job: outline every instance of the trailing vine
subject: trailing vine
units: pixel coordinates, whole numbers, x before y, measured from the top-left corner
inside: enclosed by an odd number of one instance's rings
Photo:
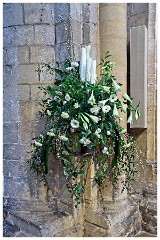
[[[123,184],[123,189],[130,187],[136,173],[135,164],[136,147],[132,138],[121,125],[122,118],[119,115],[120,112],[129,113],[128,122],[132,124],[133,118],[133,113],[136,121],[140,115],[138,106],[134,107],[132,104],[132,98],[125,93],[121,96],[121,100],[117,97],[117,92],[121,90],[122,84],[116,82],[116,78],[111,74],[111,70],[115,67],[114,63],[108,60],[109,54],[108,52],[105,58],[100,62],[101,68],[100,78],[94,85],[87,81],[81,81],[79,73],[79,63],[66,60],[63,68],[57,67],[53,67],[48,64],[37,70],[40,72],[46,68],[50,75],[56,74],[53,84],[45,87],[41,86],[40,88],[44,93],[45,98],[41,100],[42,110],[40,113],[42,117],[46,117],[46,127],[42,133],[36,138],[32,144],[34,149],[31,159],[29,161],[31,169],[39,174],[46,185],[47,184],[48,164],[48,156],[51,150],[57,159],[62,165],[67,181],[67,187],[78,205],[84,192],[85,183],[87,174],[86,165],[92,156],[95,171],[94,178],[95,182],[101,187],[105,178],[109,177],[113,185],[116,186],[120,175],[124,173],[125,177]]]

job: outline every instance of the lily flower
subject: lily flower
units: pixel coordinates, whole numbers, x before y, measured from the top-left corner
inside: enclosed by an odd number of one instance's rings
[[[96,115],[99,113],[100,107],[96,105],[94,106],[92,106],[94,107],[90,109],[90,112]]]
[[[109,92],[110,91],[110,87],[104,86],[102,86],[102,87],[105,92]]]
[[[130,97],[129,97],[127,93],[124,93],[122,96],[122,97],[132,103],[132,101]]]
[[[115,116],[119,116],[118,111],[116,105],[117,104],[114,104],[113,115]]]
[[[106,103],[108,100],[109,99],[105,100],[102,100],[98,102],[99,107],[103,107]]]
[[[95,102],[95,99],[93,94],[93,90],[92,93],[88,101],[88,104],[89,102],[92,106]]]
[[[87,113],[86,113],[92,120],[94,123],[98,123],[98,122],[100,119],[98,117],[91,115]]]
[[[113,84],[114,90],[117,91],[121,88],[116,82],[115,80],[112,80]]]
[[[127,123],[133,124],[133,121],[132,112],[130,112],[130,116],[128,118]]]

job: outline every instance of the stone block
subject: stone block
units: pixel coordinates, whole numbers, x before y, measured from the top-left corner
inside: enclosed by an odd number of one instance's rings
[[[24,24],[23,21],[23,8],[22,4],[18,3],[4,3],[3,6],[3,26],[6,27],[19,25],[23,25]]]
[[[80,61],[80,55],[81,49],[81,45],[76,43],[73,43],[74,50],[75,56],[76,61]]]
[[[29,53],[29,47],[27,46],[21,46],[23,47],[18,47],[18,58],[19,64],[22,64],[29,63],[29,58],[30,60]]]
[[[96,225],[89,223],[91,222],[85,221],[84,222],[84,236],[87,237],[107,237],[109,236],[108,231],[108,230],[102,228]]]
[[[105,6],[100,10],[101,12],[100,22],[103,21],[105,22],[106,20],[107,22],[110,21],[116,20],[119,21],[121,19],[122,22],[122,19],[126,19],[127,15],[126,17],[126,8],[125,4],[121,4],[120,6],[117,6],[117,4],[112,3],[114,4],[107,4],[107,6]]]
[[[6,101],[8,100],[4,101],[3,106],[3,113],[4,121],[9,122],[18,122],[19,120],[19,107],[18,102],[10,101]]]
[[[103,32],[103,35],[106,36],[114,37],[115,36],[119,38],[126,38],[127,31],[126,27],[126,23],[125,22],[117,21],[119,22],[115,21],[109,21],[106,23],[107,22],[102,22],[100,25],[100,29],[102,29],[102,32],[105,28],[105,32]],[[113,27],[114,25],[114,29]]]
[[[35,38],[34,43],[37,45],[55,45],[55,30],[54,26],[48,25],[35,25]]]
[[[3,128],[3,139],[4,143],[18,143],[18,123],[4,123]]]
[[[74,38],[70,40],[73,41],[75,43],[81,44],[82,42],[82,27],[81,23],[80,23],[76,21],[72,21],[71,25],[72,24],[73,37]]]
[[[4,28],[3,31],[3,46],[4,48],[7,47],[15,46],[14,42],[15,44],[15,40],[16,30],[14,27],[10,27],[8,28]]]
[[[15,84],[13,85],[5,85],[3,88],[3,98],[4,100],[8,100],[17,101],[18,99],[18,94],[17,85]]]
[[[39,83],[38,73],[35,71],[38,69],[38,65],[36,64],[32,64],[28,65],[19,65],[16,70],[16,72],[19,77],[19,82],[22,84],[30,84]]]
[[[33,26],[29,26],[25,25],[26,26],[19,26],[15,27],[15,38],[13,40],[14,47],[15,45],[17,46],[28,45],[32,45],[34,41],[34,28]]]
[[[3,69],[3,82],[4,90],[5,92],[5,88],[10,86],[14,86],[16,90],[18,82],[18,78],[16,74],[16,68],[12,66],[4,66]],[[5,96],[4,97],[5,99]]]
[[[20,105],[20,119],[23,121],[34,121],[39,120],[40,116],[38,111],[42,108],[39,104],[40,103],[37,103],[33,101],[28,101],[30,102],[21,102]]]
[[[21,161],[13,160],[15,161],[11,160],[4,160],[3,163],[3,173],[5,177],[10,177],[19,179],[23,177],[24,174],[23,167],[21,163]]]
[[[52,72],[47,69],[48,68],[43,67],[41,72],[40,73],[40,83],[45,84],[54,84],[55,76],[55,74],[52,70]],[[40,65],[40,69],[42,66],[44,65]],[[34,94],[32,90],[33,96]]]
[[[21,158],[21,152],[22,148],[21,150],[21,145],[17,144],[4,144],[3,147],[3,157],[4,159],[13,160],[20,160]]]
[[[15,47],[8,48],[10,47],[6,48],[3,50],[3,64],[6,65],[17,65],[18,63],[18,55],[17,48]]]
[[[30,90],[31,92],[30,87],[32,86],[28,85],[19,85],[18,88],[18,99],[23,102],[29,101],[31,96],[30,97],[30,93],[31,95]]]
[[[82,4],[80,3],[70,3],[70,15],[71,19],[75,20],[79,22],[81,22],[81,12]]]
[[[98,43],[97,39],[98,41],[98,32],[97,25],[93,24],[90,24],[90,41],[92,44],[96,44]]]
[[[54,49],[53,47],[45,46],[46,47],[40,46],[31,46],[30,49],[30,59],[31,57],[30,62],[33,63],[50,63],[54,61]]]
[[[149,4],[147,3],[135,3],[137,4],[133,4],[132,14],[134,15],[139,14],[143,12],[148,12]]]
[[[89,3],[83,3],[82,6],[82,14],[83,22],[85,23],[89,23],[90,15],[89,7]]]
[[[27,122],[26,120],[24,123],[24,121],[20,123],[20,138],[21,144],[29,144],[31,143],[33,138],[37,137],[40,133],[40,132],[44,130],[45,124],[43,121]]]
[[[25,3],[24,6],[24,18],[25,24],[29,24],[46,23],[53,23],[54,21],[53,11],[53,7],[52,4],[36,3]]]
[[[59,22],[68,20],[70,16],[70,4],[68,3],[55,3],[54,6],[54,11],[55,23],[59,23]]]
[[[98,18],[98,9],[99,11],[98,7],[98,3],[91,3],[89,7],[90,11],[90,22],[96,24],[98,24],[99,19]]]
[[[33,101],[37,101],[41,100],[44,96],[43,90],[41,90],[37,87],[39,87],[39,85],[33,85],[29,86],[31,87],[31,100]]]
[[[9,177],[4,177],[4,187],[5,185],[4,192],[4,197],[7,197],[18,198],[22,197],[23,193],[23,181],[20,181],[20,180]]]
[[[63,62],[64,62],[65,59],[69,57],[68,48],[67,50],[67,45],[65,44],[56,44],[55,49],[55,55],[56,61],[60,63]]]
[[[58,23],[55,28],[56,28],[56,42],[57,44],[62,43],[66,43],[64,42],[70,41],[71,37],[71,31],[69,31],[71,22],[69,21],[67,21],[63,22],[65,21]]]
[[[88,23],[84,23],[83,26],[82,31],[83,29],[83,44],[85,45],[90,43],[90,27]]]

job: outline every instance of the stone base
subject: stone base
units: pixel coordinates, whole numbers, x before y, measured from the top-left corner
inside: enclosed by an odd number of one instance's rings
[[[96,237],[100,236],[105,237],[116,237],[125,236],[129,237],[134,236],[141,230],[141,216],[138,207],[129,199],[126,199],[119,201],[108,204],[106,202],[106,209],[104,210],[98,211],[94,211],[88,207],[88,210],[86,207],[86,213],[84,225],[84,229],[85,237]],[[111,209],[107,209],[108,206]]]
[[[22,231],[34,237],[74,237],[72,236],[82,237],[84,234],[83,227],[83,223],[79,222],[76,227],[75,224],[75,220],[73,216],[69,215],[66,213],[62,213],[42,212],[21,212],[15,211],[17,212],[12,212],[8,213],[8,215],[6,219],[6,222],[10,224],[11,226],[15,226],[21,230]]]

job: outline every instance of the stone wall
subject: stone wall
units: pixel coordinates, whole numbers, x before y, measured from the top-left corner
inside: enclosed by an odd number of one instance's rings
[[[140,202],[140,209],[142,216],[142,228],[152,233],[156,234],[156,228],[157,230],[156,221],[157,209],[156,188],[157,179],[156,172],[157,159],[156,152],[157,147],[156,140],[157,131],[156,128],[156,93],[157,95],[156,86],[156,4],[152,3],[148,4],[148,3],[142,4],[144,3],[128,3],[128,15],[127,13],[128,20],[128,24],[127,28],[128,32],[128,58],[129,56],[129,31],[131,27],[134,27],[144,25],[148,28],[148,65],[147,72],[148,70],[147,79],[147,129],[130,129],[131,134],[136,138],[136,142],[140,150],[139,153],[138,165],[137,167],[139,172],[134,186],[133,195],[138,202]],[[128,80],[129,78],[129,65],[128,67]]]
[[[142,227],[152,233],[156,233],[156,183],[155,167],[156,151],[156,86],[155,19],[155,4],[104,4],[100,4],[78,3],[6,3],[4,7],[4,112],[4,159],[3,163],[4,181],[4,209],[11,212],[8,219],[18,225],[25,228],[33,216],[34,222],[38,236],[126,236],[134,236],[141,228],[141,221],[140,210],[142,214]],[[136,185],[131,197],[127,192],[121,193],[121,184],[116,192],[106,179],[103,192],[104,200],[102,204],[98,190],[91,180],[95,171],[91,163],[89,167],[87,183],[84,196],[84,202],[75,210],[72,199],[65,186],[66,182],[61,166],[54,158],[50,158],[50,171],[48,175],[49,188],[47,189],[29,169],[26,161],[30,156],[30,143],[44,127],[44,121],[40,120],[38,113],[39,108],[38,101],[43,96],[38,88],[39,84],[44,86],[53,83],[54,74],[51,78],[45,70],[39,74],[35,71],[38,67],[56,60],[61,63],[66,57],[78,61],[80,57],[80,46],[92,44],[92,57],[98,60],[108,49],[112,55],[112,60],[116,62],[116,68],[113,74],[124,84],[124,91],[126,91],[127,83],[127,39],[127,34],[127,22],[129,27],[145,24],[148,28],[148,52],[149,56],[148,69],[148,127],[146,131],[133,132],[137,139],[137,143],[143,153],[140,158],[142,163],[137,183],[142,182],[139,192],[135,191]],[[40,230],[39,224],[42,224],[45,218],[45,229]],[[147,139],[144,145],[143,138]]]
[[[93,49],[92,53],[92,57],[96,58],[97,54],[98,24],[97,26],[98,12],[97,4],[79,4],[59,3],[55,4],[41,3],[12,3],[8,4],[4,4],[4,98],[4,180],[4,208],[8,211],[24,211],[24,215],[18,218],[26,219],[25,211],[29,211],[46,212],[50,211],[56,214],[67,211],[67,214],[71,214],[72,222],[67,226],[68,218],[63,217],[63,227],[57,228],[56,235],[61,236],[65,235],[72,236],[83,236],[83,205],[77,211],[74,207],[71,197],[65,186],[66,182],[61,165],[54,159],[50,158],[50,171],[48,175],[49,190],[39,180],[36,175],[31,172],[26,161],[31,155],[30,153],[31,149],[30,144],[35,136],[44,129],[44,121],[40,119],[38,112],[40,109],[38,102],[43,95],[39,90],[37,86],[52,84],[54,76],[50,77],[45,70],[40,74],[35,71],[45,63],[53,63],[55,60],[61,63],[65,58],[80,60],[80,47],[84,44],[91,44]]]

